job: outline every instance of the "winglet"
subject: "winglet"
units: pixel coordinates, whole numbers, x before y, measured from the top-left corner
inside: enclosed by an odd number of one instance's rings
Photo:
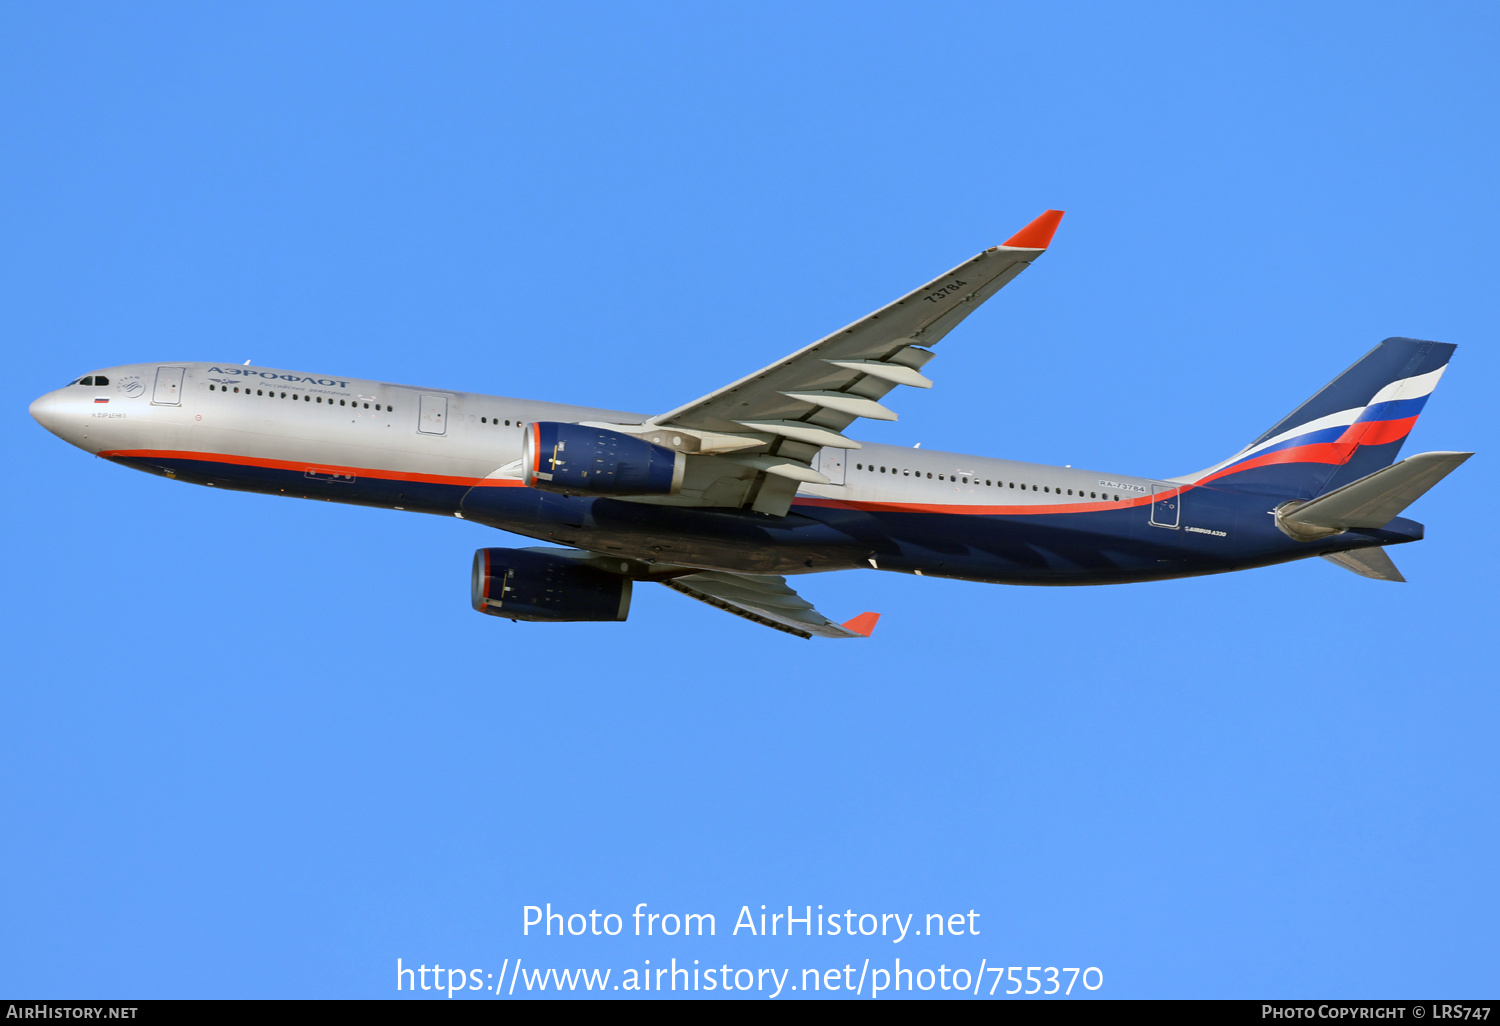
[[[865,637],[871,637],[881,614],[876,612],[866,612],[840,625],[846,629]]]
[[[1050,244],[1052,238],[1064,214],[1064,211],[1048,209],[1002,244],[1009,247],[1045,250]]]

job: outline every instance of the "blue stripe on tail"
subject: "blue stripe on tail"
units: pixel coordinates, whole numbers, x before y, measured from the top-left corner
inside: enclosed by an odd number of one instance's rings
[[[1398,337],[1386,339],[1229,461],[1185,480],[1207,485],[1307,500],[1392,464],[1430,393],[1456,347],[1447,343]]]

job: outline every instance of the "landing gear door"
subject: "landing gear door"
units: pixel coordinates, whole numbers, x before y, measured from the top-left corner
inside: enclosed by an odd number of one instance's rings
[[[1179,526],[1181,494],[1178,489],[1167,485],[1152,485],[1153,499],[1150,516],[1151,525],[1175,530]]]
[[[445,435],[448,416],[448,397],[422,393],[420,397],[420,416],[418,428],[420,432],[437,435]]]
[[[812,465],[812,469],[824,475],[834,485],[845,485],[845,467],[847,450],[839,448],[831,448],[825,447],[816,454]]]
[[[180,405],[182,387],[185,369],[180,367],[160,367],[157,372],[152,401],[154,405]]]

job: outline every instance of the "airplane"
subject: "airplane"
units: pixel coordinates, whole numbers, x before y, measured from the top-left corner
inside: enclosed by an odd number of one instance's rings
[[[804,638],[869,638],[880,614],[868,612],[841,623],[828,619],[788,585],[785,577],[856,568],[1013,585],[1102,585],[1222,573],[1318,556],[1370,579],[1403,581],[1385,548],[1422,539],[1423,526],[1398,514],[1473,454],[1441,451],[1395,459],[1456,347],[1450,343],[1389,337],[1236,454],[1196,473],[1161,479],[858,441],[843,434],[859,418],[893,421],[898,415],[882,401],[898,386],[928,388],[933,346],[1047,250],[1064,213],[1049,209],[1016,234],[867,316],[738,381],[657,416],[230,363],[139,363],[97,370],[33,401],[29,412],[47,430],[83,450],[127,467],[199,485],[456,517],[551,544],[524,548],[483,547],[474,554],[470,604],[480,612],[521,622],[624,621],[635,582],[655,582],[756,623]]]

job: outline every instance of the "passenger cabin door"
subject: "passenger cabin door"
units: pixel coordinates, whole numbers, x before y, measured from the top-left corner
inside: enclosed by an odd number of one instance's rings
[[[153,394],[152,403],[158,405],[180,405],[180,399],[185,369],[180,367],[160,367],[157,372]]]
[[[1180,494],[1175,487],[1165,485],[1152,485],[1153,500],[1150,515],[1150,525],[1172,529],[1178,528],[1180,513]]]
[[[420,407],[419,432],[443,436],[446,432],[446,425],[448,417],[448,398],[444,396],[421,394],[420,399]]]

